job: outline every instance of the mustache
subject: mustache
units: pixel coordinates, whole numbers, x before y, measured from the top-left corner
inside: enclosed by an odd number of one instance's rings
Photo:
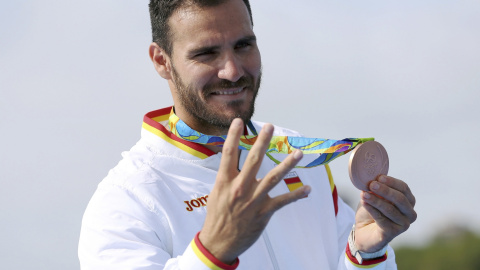
[[[212,93],[219,90],[233,88],[241,88],[248,87],[253,88],[254,84],[254,80],[253,77],[249,76],[244,76],[235,82],[223,79],[220,81],[216,83],[210,84],[205,86],[203,90],[204,94],[207,94]]]

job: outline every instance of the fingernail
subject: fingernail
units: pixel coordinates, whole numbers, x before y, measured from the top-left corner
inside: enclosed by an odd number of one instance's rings
[[[368,192],[364,192],[363,195],[364,198],[366,199],[370,199],[371,197],[371,196]]]
[[[265,124],[263,127],[264,131],[267,132],[273,132],[274,127],[272,126],[274,125],[269,124]]]
[[[296,160],[300,160],[302,158],[303,154],[300,150],[295,150],[293,154],[293,156]]]
[[[311,190],[311,187],[309,186],[305,186],[304,193],[305,196],[309,194],[310,194]]]
[[[386,176],[382,175],[379,177],[379,181],[383,183],[386,183],[387,179],[386,180]]]
[[[239,127],[243,125],[242,121],[243,122],[240,118],[236,118],[232,121],[231,125]]]
[[[378,190],[380,186],[377,182],[373,182],[371,185],[371,188],[374,190]]]

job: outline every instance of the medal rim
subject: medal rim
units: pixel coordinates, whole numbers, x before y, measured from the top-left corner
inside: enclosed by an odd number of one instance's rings
[[[368,184],[372,181],[376,179],[380,175],[387,175],[389,168],[389,161],[388,154],[386,150],[383,145],[376,141],[367,141],[354,149],[350,155],[349,164],[349,176],[352,183],[355,187],[361,190],[369,191]],[[361,148],[368,150],[373,148],[381,154],[379,163],[380,163],[382,167],[376,175],[372,179],[364,177],[366,174],[360,165],[357,165],[363,157],[359,157],[358,153],[363,153]]]

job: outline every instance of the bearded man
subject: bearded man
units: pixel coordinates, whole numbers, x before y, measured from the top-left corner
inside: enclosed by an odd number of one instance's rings
[[[254,32],[249,0],[150,0],[153,41],[148,51],[156,70],[168,83],[175,106],[148,113],[144,119],[141,139],[99,185],[85,212],[80,239],[79,254],[82,269],[266,269],[396,269],[394,251],[387,245],[391,240],[406,230],[417,217],[414,209],[415,199],[406,183],[383,174],[369,184],[370,192],[361,192],[360,204],[355,214],[338,196],[328,165],[302,169],[295,167],[301,159],[310,159],[297,150],[288,155],[265,155],[273,136],[302,136],[296,132],[251,120],[261,79],[261,59]],[[239,142],[250,143],[241,135],[256,135],[255,142],[249,151],[239,149]],[[192,134],[183,138],[178,134],[186,130]]]

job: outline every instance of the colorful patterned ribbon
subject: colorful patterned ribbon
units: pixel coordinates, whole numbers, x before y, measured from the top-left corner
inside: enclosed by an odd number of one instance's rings
[[[320,154],[317,158],[305,166],[296,166],[299,168],[308,168],[326,164],[334,159],[347,153],[353,149],[359,144],[368,141],[374,140],[374,138],[348,138],[341,140],[335,140],[315,138],[296,137],[284,136],[273,136],[271,140],[266,153],[268,157],[276,163],[281,163],[271,155],[273,153],[288,154],[297,149],[301,150],[305,154]],[[227,136],[212,136],[203,134],[194,130],[187,125],[179,118],[174,114],[173,107],[169,117],[169,123],[170,131],[178,137],[188,141],[204,145],[219,146],[223,146]],[[257,139],[257,133],[250,120],[247,124],[254,135],[244,135],[240,137],[239,149],[244,150],[250,150]]]

